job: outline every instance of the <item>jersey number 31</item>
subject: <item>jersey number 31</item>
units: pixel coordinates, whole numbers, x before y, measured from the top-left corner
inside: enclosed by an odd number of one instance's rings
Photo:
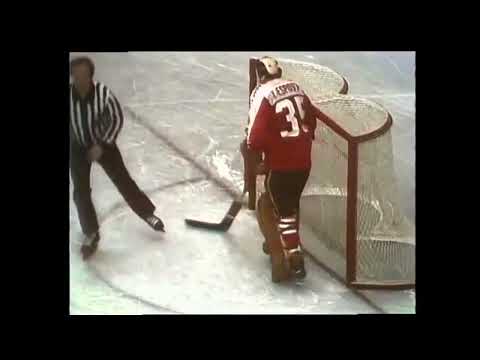
[[[303,104],[304,99],[303,96],[295,96],[295,97],[283,99],[276,104],[275,108],[276,114],[282,114],[286,115],[279,118],[284,119],[291,124],[291,130],[285,130],[280,132],[281,138],[292,137],[296,137],[300,135],[300,131],[299,122],[302,123],[305,117],[305,112]],[[307,133],[309,132],[308,126],[302,126],[302,130]]]

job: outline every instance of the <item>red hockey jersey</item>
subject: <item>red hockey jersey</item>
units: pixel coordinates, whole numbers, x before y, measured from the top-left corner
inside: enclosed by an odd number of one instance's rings
[[[264,152],[266,169],[277,171],[297,171],[311,169],[311,149],[313,136],[316,126],[316,121],[311,103],[308,97],[296,82],[283,79],[275,79],[257,87],[252,93],[250,100],[249,122],[247,142],[250,149],[259,152]]]

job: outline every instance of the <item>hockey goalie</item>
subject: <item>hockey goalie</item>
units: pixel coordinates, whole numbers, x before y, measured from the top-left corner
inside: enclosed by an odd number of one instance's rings
[[[264,236],[263,251],[270,255],[272,268],[272,282],[281,282],[294,278],[300,280],[305,279],[306,273],[299,229],[300,214],[299,210],[300,198],[309,176],[311,165],[311,150],[316,124],[313,108],[308,96],[297,83],[282,78],[282,70],[276,60],[270,57],[263,57],[256,62],[256,71],[259,84],[252,92],[250,98],[249,123],[247,132],[246,147],[242,152],[263,160],[257,170],[257,174],[265,175],[265,192],[260,195],[257,204],[257,220]]]

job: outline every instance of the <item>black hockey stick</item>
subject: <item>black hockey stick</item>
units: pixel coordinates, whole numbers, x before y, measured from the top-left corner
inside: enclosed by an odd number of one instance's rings
[[[219,231],[227,231],[231,226],[235,218],[241,210],[243,202],[244,197],[247,192],[247,187],[244,183],[244,188],[242,194],[238,198],[234,200],[225,216],[224,217],[221,222],[217,223],[204,222],[196,220],[189,219],[185,219],[186,224],[190,225],[190,226]]]

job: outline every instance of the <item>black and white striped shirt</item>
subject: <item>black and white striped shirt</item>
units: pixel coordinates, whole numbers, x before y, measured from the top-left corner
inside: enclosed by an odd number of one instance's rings
[[[105,143],[110,144],[114,143],[119,133],[123,126],[123,114],[120,104],[117,99],[108,87],[103,84],[95,81],[93,88],[83,100],[74,87],[70,84],[70,131],[73,136],[72,141],[83,147],[88,148],[95,144],[101,144]]]

